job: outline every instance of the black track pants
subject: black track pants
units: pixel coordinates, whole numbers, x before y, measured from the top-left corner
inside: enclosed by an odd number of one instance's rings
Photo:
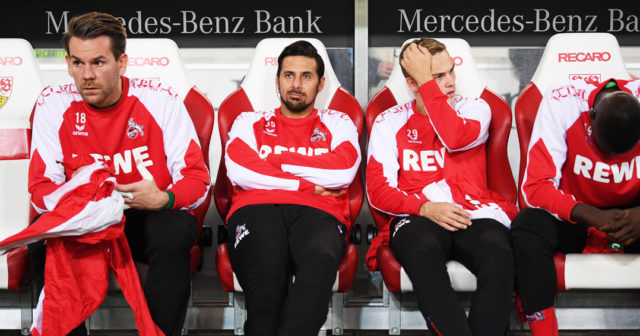
[[[545,210],[528,208],[522,210],[513,221],[511,232],[516,263],[516,269],[517,289],[522,300],[524,312],[529,314],[543,310],[554,305],[557,282],[553,256],[556,251],[567,253],[581,253],[586,244],[588,228],[585,224],[575,224],[557,219]],[[640,243],[636,242],[624,248],[626,252],[640,253]]]
[[[420,216],[396,217],[390,224],[391,240],[390,245],[394,255],[403,267],[411,280],[420,311],[437,334],[449,336],[484,335],[490,336],[505,335],[508,331],[512,306],[514,275],[514,262],[507,228],[493,219],[477,219],[472,221],[472,225],[464,230],[450,232],[428,219]],[[457,260],[477,276],[477,289],[474,294],[468,318],[460,304],[457,295],[451,287],[445,264],[450,259]]]
[[[245,295],[248,318],[245,324],[245,333],[249,336],[289,335],[294,336],[315,336],[326,319],[334,281],[344,250],[343,225],[333,216],[325,212],[309,207],[297,205],[265,204],[246,206],[236,211],[229,219],[229,252],[231,264]],[[295,280],[289,289],[289,279],[292,272],[295,276]]]

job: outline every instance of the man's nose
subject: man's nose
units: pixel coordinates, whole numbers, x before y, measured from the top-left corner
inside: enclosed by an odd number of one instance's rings
[[[295,88],[300,88],[302,85],[302,77],[300,76],[294,76],[292,83],[292,86]]]
[[[445,75],[445,83],[447,87],[450,87],[455,85],[455,75],[449,73]]]
[[[93,79],[95,76],[95,72],[91,65],[85,65],[82,70],[83,78],[86,79]]]

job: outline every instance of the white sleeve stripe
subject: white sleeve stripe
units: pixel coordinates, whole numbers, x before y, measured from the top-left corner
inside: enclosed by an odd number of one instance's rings
[[[246,144],[255,151],[258,152],[257,140],[253,131],[253,125],[262,119],[268,120],[274,112],[270,111],[268,112],[244,112],[236,117],[228,134],[229,138],[227,145],[232,142],[235,138],[239,138]],[[248,132],[245,130],[251,130]]]
[[[192,141],[200,146],[193,122],[183,102],[176,96],[171,93],[175,91],[171,87],[163,83],[155,82],[159,86],[154,89],[143,87],[135,87],[135,84],[139,82],[139,79],[130,79],[129,95],[133,96],[141,102],[162,131],[165,154],[166,155],[167,167],[172,178],[172,182],[171,186],[184,178],[181,172],[187,166],[185,158]]]
[[[407,103],[399,109],[394,109],[395,112],[388,110],[377,116],[371,131],[371,135],[369,140],[367,164],[372,157],[383,166],[383,175],[386,179],[387,183],[392,187],[397,188],[398,182],[398,172],[400,168],[398,147],[396,135],[399,130],[406,125],[408,120],[406,108],[411,103]],[[391,129],[388,133],[380,128],[383,127],[390,127]],[[379,121],[379,118],[385,118],[384,121]]]
[[[562,168],[566,161],[567,150],[566,139],[567,129],[572,126],[584,111],[588,110],[588,102],[581,95],[573,94],[558,98],[554,97],[554,92],[563,89],[569,92],[583,92],[584,97],[587,97],[592,89],[586,82],[575,81],[577,82],[568,82],[548,89],[541,100],[532,130],[526,157],[526,164],[523,179],[520,190],[523,199],[528,207],[540,208],[529,201],[525,188],[529,182],[531,155],[532,149],[539,143],[547,149],[546,154],[550,156],[555,170],[554,176],[549,179],[557,190],[562,176]],[[555,217],[560,219],[556,213],[549,212]]]
[[[62,147],[58,134],[63,121],[63,114],[74,100],[67,95],[56,95],[56,99],[47,100],[47,104],[37,105],[35,110],[33,123],[32,142],[30,156],[33,157],[34,152],[37,151],[43,162],[44,166],[44,176],[53,182],[57,184],[63,183],[66,179],[64,172],[64,168],[55,162],[63,160]]]
[[[231,160],[227,154],[225,161],[227,169],[227,175],[232,184],[248,190],[253,189],[263,189],[272,190],[276,189],[287,190],[299,190],[299,181],[292,179],[286,179],[269,176],[257,173],[238,164]]]

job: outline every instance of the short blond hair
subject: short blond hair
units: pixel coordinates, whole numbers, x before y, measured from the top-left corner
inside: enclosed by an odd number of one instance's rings
[[[434,39],[428,38],[420,38],[412,41],[408,43],[403,46],[399,56],[399,61],[401,62],[403,58],[404,53],[411,44],[415,44],[423,47],[428,50],[431,55],[434,55],[438,53],[446,50],[446,46],[442,43]],[[402,72],[405,78],[409,77],[409,76],[400,62]]]

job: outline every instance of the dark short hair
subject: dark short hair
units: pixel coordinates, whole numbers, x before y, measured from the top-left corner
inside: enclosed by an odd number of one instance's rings
[[[317,49],[310,43],[307,41],[301,40],[293,43],[284,48],[278,58],[278,63],[277,74],[279,77],[281,70],[281,66],[284,59],[289,56],[304,56],[316,59],[316,71],[319,78],[322,78],[324,74],[324,63],[322,58],[317,51]]]
[[[111,41],[111,50],[116,60],[125,52],[127,34],[120,20],[109,14],[97,12],[94,11],[73,17],[68,24],[67,29],[62,38],[62,43],[68,55],[70,55],[69,44],[71,37],[76,37],[83,40],[96,38],[100,36],[108,36]]]
[[[594,131],[598,144],[612,154],[619,154],[628,152],[635,147],[640,139],[640,103],[636,97],[629,93],[622,91],[617,91],[608,94],[598,101],[594,107],[594,111],[597,122],[594,125]]]
[[[420,38],[412,41],[408,43],[403,46],[399,55],[399,62],[403,60],[404,53],[411,44],[415,44],[423,47],[427,49],[432,56],[438,53],[446,50],[446,46],[442,43],[434,39],[428,38]],[[405,78],[409,77],[404,68],[400,62],[402,72]]]

